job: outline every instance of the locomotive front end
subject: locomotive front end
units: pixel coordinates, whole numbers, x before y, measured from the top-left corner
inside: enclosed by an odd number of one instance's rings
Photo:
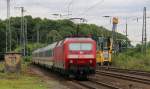
[[[95,41],[87,39],[83,39],[85,40],[79,40],[73,41],[68,43],[68,51],[67,55],[68,53],[67,57],[68,61],[69,71],[77,76],[86,76],[92,74],[96,73],[95,72],[96,64],[96,45]]]

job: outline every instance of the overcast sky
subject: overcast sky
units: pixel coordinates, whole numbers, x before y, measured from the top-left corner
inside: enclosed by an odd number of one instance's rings
[[[128,22],[129,23],[128,28],[129,37],[133,42],[134,44],[140,41],[141,41],[141,35],[142,23],[142,19],[138,19],[140,20],[137,22],[136,17],[142,17],[143,9],[144,6],[148,7],[147,8],[147,15],[150,16],[150,0],[10,0],[11,2],[11,16],[20,16],[20,12],[19,9],[16,9],[13,7],[24,6],[26,10],[26,15],[31,15],[34,17],[39,17],[53,19],[59,18],[55,16],[53,16],[50,14],[59,13],[64,15],[68,14],[68,6],[69,8],[69,13],[72,14],[70,17],[83,17],[87,19],[88,21],[88,23],[92,23],[96,24],[100,26],[103,26],[111,30],[112,26],[111,28],[110,19],[108,18],[103,18],[102,16],[108,15],[109,16],[115,16],[119,17],[119,22],[117,31],[121,33],[125,34],[125,18],[126,16],[129,17]],[[0,17],[1,19],[5,19],[6,17],[6,1],[8,0],[0,0]],[[148,32],[148,40],[150,40],[150,21],[148,18],[148,24],[147,28]],[[65,16],[62,18],[66,18]]]

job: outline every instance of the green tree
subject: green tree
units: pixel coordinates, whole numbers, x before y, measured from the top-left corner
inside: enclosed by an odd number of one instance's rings
[[[62,36],[59,34],[60,33],[55,30],[51,30],[49,33],[48,35],[47,33],[47,43],[52,43],[58,41],[62,39]]]

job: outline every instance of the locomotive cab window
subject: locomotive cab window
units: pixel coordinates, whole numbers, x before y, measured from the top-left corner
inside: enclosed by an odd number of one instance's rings
[[[92,44],[90,43],[73,43],[69,44],[69,50],[73,51],[84,50],[92,50]]]

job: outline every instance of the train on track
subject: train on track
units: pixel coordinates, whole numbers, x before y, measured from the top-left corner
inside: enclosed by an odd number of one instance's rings
[[[96,41],[89,37],[68,37],[61,41],[57,42],[54,43],[42,48],[35,50],[32,54],[32,62],[35,64],[43,66],[48,68],[54,71],[56,71],[67,76],[73,75],[74,76],[77,78],[87,78],[89,75],[94,74],[95,74],[96,66]]]
[[[97,41],[96,39],[97,43],[97,46],[96,59],[97,64],[101,66],[104,65],[111,65],[112,61],[112,54],[113,46],[112,48],[113,43],[113,40],[109,37],[98,37]]]

